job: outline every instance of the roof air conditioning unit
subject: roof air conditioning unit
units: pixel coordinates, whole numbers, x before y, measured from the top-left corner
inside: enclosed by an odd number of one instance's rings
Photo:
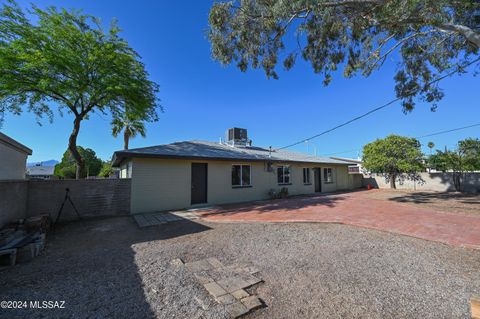
[[[247,146],[248,144],[252,145],[249,142],[248,136],[247,134],[247,130],[242,128],[231,128],[227,130],[226,138],[227,142],[232,145],[238,145]]]

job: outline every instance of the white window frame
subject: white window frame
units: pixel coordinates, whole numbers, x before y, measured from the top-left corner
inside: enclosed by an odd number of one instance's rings
[[[277,167],[277,181],[278,185],[290,185],[292,184],[291,173],[291,169],[290,165],[280,165],[278,166]],[[278,179],[278,169],[281,168],[282,168],[282,182],[279,182]],[[288,175],[288,182],[285,182],[285,176]],[[285,168],[288,168],[288,174],[285,174]]]
[[[238,185],[234,185],[233,182],[233,178],[231,175],[231,182],[232,188],[243,188],[252,187],[252,168],[250,164],[232,164],[232,169],[230,173],[232,173],[234,165],[235,166],[240,166],[240,184]],[[243,171],[242,167],[244,166],[248,166],[250,171],[249,180],[249,184],[243,184]]]
[[[323,180],[325,184],[330,184],[334,183],[333,168],[329,167],[324,167],[323,169],[324,177],[323,175]],[[331,178],[328,178],[329,177]]]
[[[313,184],[311,182],[311,169],[309,168],[303,168],[303,181],[304,185],[309,185]],[[305,180],[305,177],[307,177],[307,180]],[[304,173],[307,172],[307,175]]]

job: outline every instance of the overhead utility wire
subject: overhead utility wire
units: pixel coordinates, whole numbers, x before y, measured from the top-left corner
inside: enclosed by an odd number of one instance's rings
[[[278,148],[275,150],[280,150],[288,148],[304,143],[321,136],[338,129],[351,123],[361,119],[373,113],[385,108],[390,105],[402,99],[403,98],[396,98],[392,100],[363,114],[352,119],[320,133],[310,137],[288,145],[283,147]],[[456,70],[446,74],[445,75],[434,80],[425,85],[431,85],[440,81],[458,72],[459,69],[463,69],[479,61],[480,61],[480,57],[468,63],[461,67],[458,67]]]
[[[434,136],[448,133],[452,132],[466,129],[474,127],[480,126],[480,123],[476,123],[476,124],[466,126],[458,128],[441,131],[420,136],[413,138],[419,139]],[[356,151],[360,151],[362,149],[352,149],[354,150],[335,152],[336,153],[323,154],[327,156],[345,153],[348,153]]]
[[[416,137],[417,139],[434,136],[437,135],[443,134],[456,131],[465,129],[473,127],[480,126],[480,123],[479,123],[471,125],[462,127],[449,130],[442,131],[425,135],[417,137]]]

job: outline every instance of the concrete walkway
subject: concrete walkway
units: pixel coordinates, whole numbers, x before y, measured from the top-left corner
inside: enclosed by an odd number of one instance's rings
[[[368,198],[367,191],[358,191],[349,193],[313,196],[297,197],[281,200],[276,200],[223,206],[205,211],[196,211],[197,215],[208,221],[227,222],[314,222],[339,223],[385,231],[443,243],[456,246],[480,249],[480,217],[440,212],[422,208],[411,204],[404,204],[386,200]]]

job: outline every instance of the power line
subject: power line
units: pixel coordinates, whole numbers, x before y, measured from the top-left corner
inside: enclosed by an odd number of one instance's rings
[[[392,104],[402,99],[403,98],[396,98],[392,100],[363,114],[356,117],[352,119],[320,133],[294,143],[288,145],[283,147],[277,148],[277,150],[280,150],[288,148],[304,143],[321,136],[336,130],[358,120],[359,120],[373,113],[383,109]],[[473,60],[463,66],[459,67],[455,70],[448,73],[443,76],[436,79],[428,83],[424,86],[428,86],[438,82],[456,73],[461,69],[463,69],[479,61],[480,61],[480,57]],[[409,92],[407,90],[407,95]]]
[[[480,126],[480,123],[475,123],[477,124],[474,124],[457,128],[441,131],[420,136],[413,138],[419,139],[434,136],[448,133],[466,129],[474,127]],[[360,151],[362,149],[352,149],[352,150],[336,152],[335,153],[323,154],[326,156],[334,155],[339,154],[348,153],[356,151]]]
[[[480,126],[480,123],[476,123],[478,124],[475,124],[467,126],[454,129],[442,131],[434,133],[421,136],[415,138],[419,139],[427,137],[434,136],[447,133],[461,130],[473,127]]]

